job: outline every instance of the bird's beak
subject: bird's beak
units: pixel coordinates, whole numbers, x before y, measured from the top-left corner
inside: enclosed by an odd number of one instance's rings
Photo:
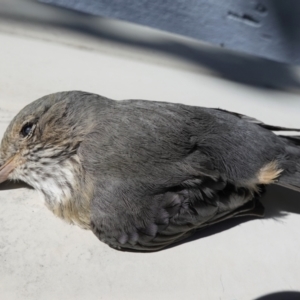
[[[17,165],[16,160],[17,162],[16,156],[14,156],[8,160],[5,164],[0,167],[0,183],[6,181],[10,173],[14,170]]]

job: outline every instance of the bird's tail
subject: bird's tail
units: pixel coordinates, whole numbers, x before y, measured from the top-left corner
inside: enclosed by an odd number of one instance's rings
[[[284,139],[287,145],[287,161],[285,162],[286,166],[283,171],[281,176],[279,177],[277,182],[275,182],[275,184],[286,187],[287,188],[295,190],[299,192],[300,192],[300,136],[280,136],[280,138]]]
[[[283,159],[282,163],[282,167],[283,171],[277,181],[274,183],[300,192],[300,136],[278,135],[285,142],[286,146],[286,152]],[[274,132],[300,132],[300,128],[290,128],[266,124],[254,118],[238,113],[226,111],[227,110],[218,109],[217,110],[225,112],[234,115],[239,118],[248,122],[253,123],[261,127],[269,130]]]

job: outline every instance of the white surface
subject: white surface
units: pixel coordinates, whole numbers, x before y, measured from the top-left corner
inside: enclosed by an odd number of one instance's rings
[[[286,214],[283,218],[255,220],[242,223],[230,229],[163,251],[149,254],[118,252],[101,243],[92,233],[64,223],[50,213],[34,190],[22,189],[0,191],[0,300],[29,299],[183,299],[211,299],[234,300],[253,299],[262,295],[285,290],[300,290],[300,211]],[[1,54],[0,59],[0,133],[1,137],[12,116],[26,104],[46,94],[66,90],[83,90],[100,94],[116,99],[137,98],[185,103],[194,105],[218,107],[241,112],[273,124],[300,127],[300,106],[299,95],[269,90],[260,90],[232,83],[203,73],[188,65],[183,69],[137,59],[132,52],[130,57],[125,54],[117,56],[113,52],[90,51],[39,39],[4,33],[0,29]]]

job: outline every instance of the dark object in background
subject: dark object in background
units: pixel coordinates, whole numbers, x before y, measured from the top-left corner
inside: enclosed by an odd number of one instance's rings
[[[266,295],[263,296],[258,298],[255,298],[255,300],[299,300],[300,298],[300,292],[296,291],[282,291],[284,292],[279,292]]]
[[[126,0],[119,1],[115,0],[40,0],[40,2],[53,4],[72,9],[89,14],[119,19],[159,29],[205,41],[223,47],[270,59],[293,64],[300,64],[300,0],[255,0],[251,1],[237,0],[224,1],[216,0]]]

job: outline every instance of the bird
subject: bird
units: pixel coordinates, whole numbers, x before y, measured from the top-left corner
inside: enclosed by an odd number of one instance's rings
[[[51,94],[34,101],[22,109],[9,124],[2,139],[0,149],[0,183],[8,180],[25,182],[43,195],[45,205],[59,218],[93,232],[99,240],[118,250],[147,252],[160,250],[189,237],[197,231],[227,219],[244,216],[264,217],[264,208],[260,200],[266,185],[274,184],[300,191],[300,136],[274,134],[274,131],[300,131],[299,129],[269,125],[245,115],[216,108],[192,106],[176,103],[142,100],[114,100],[84,91],[68,91]]]

